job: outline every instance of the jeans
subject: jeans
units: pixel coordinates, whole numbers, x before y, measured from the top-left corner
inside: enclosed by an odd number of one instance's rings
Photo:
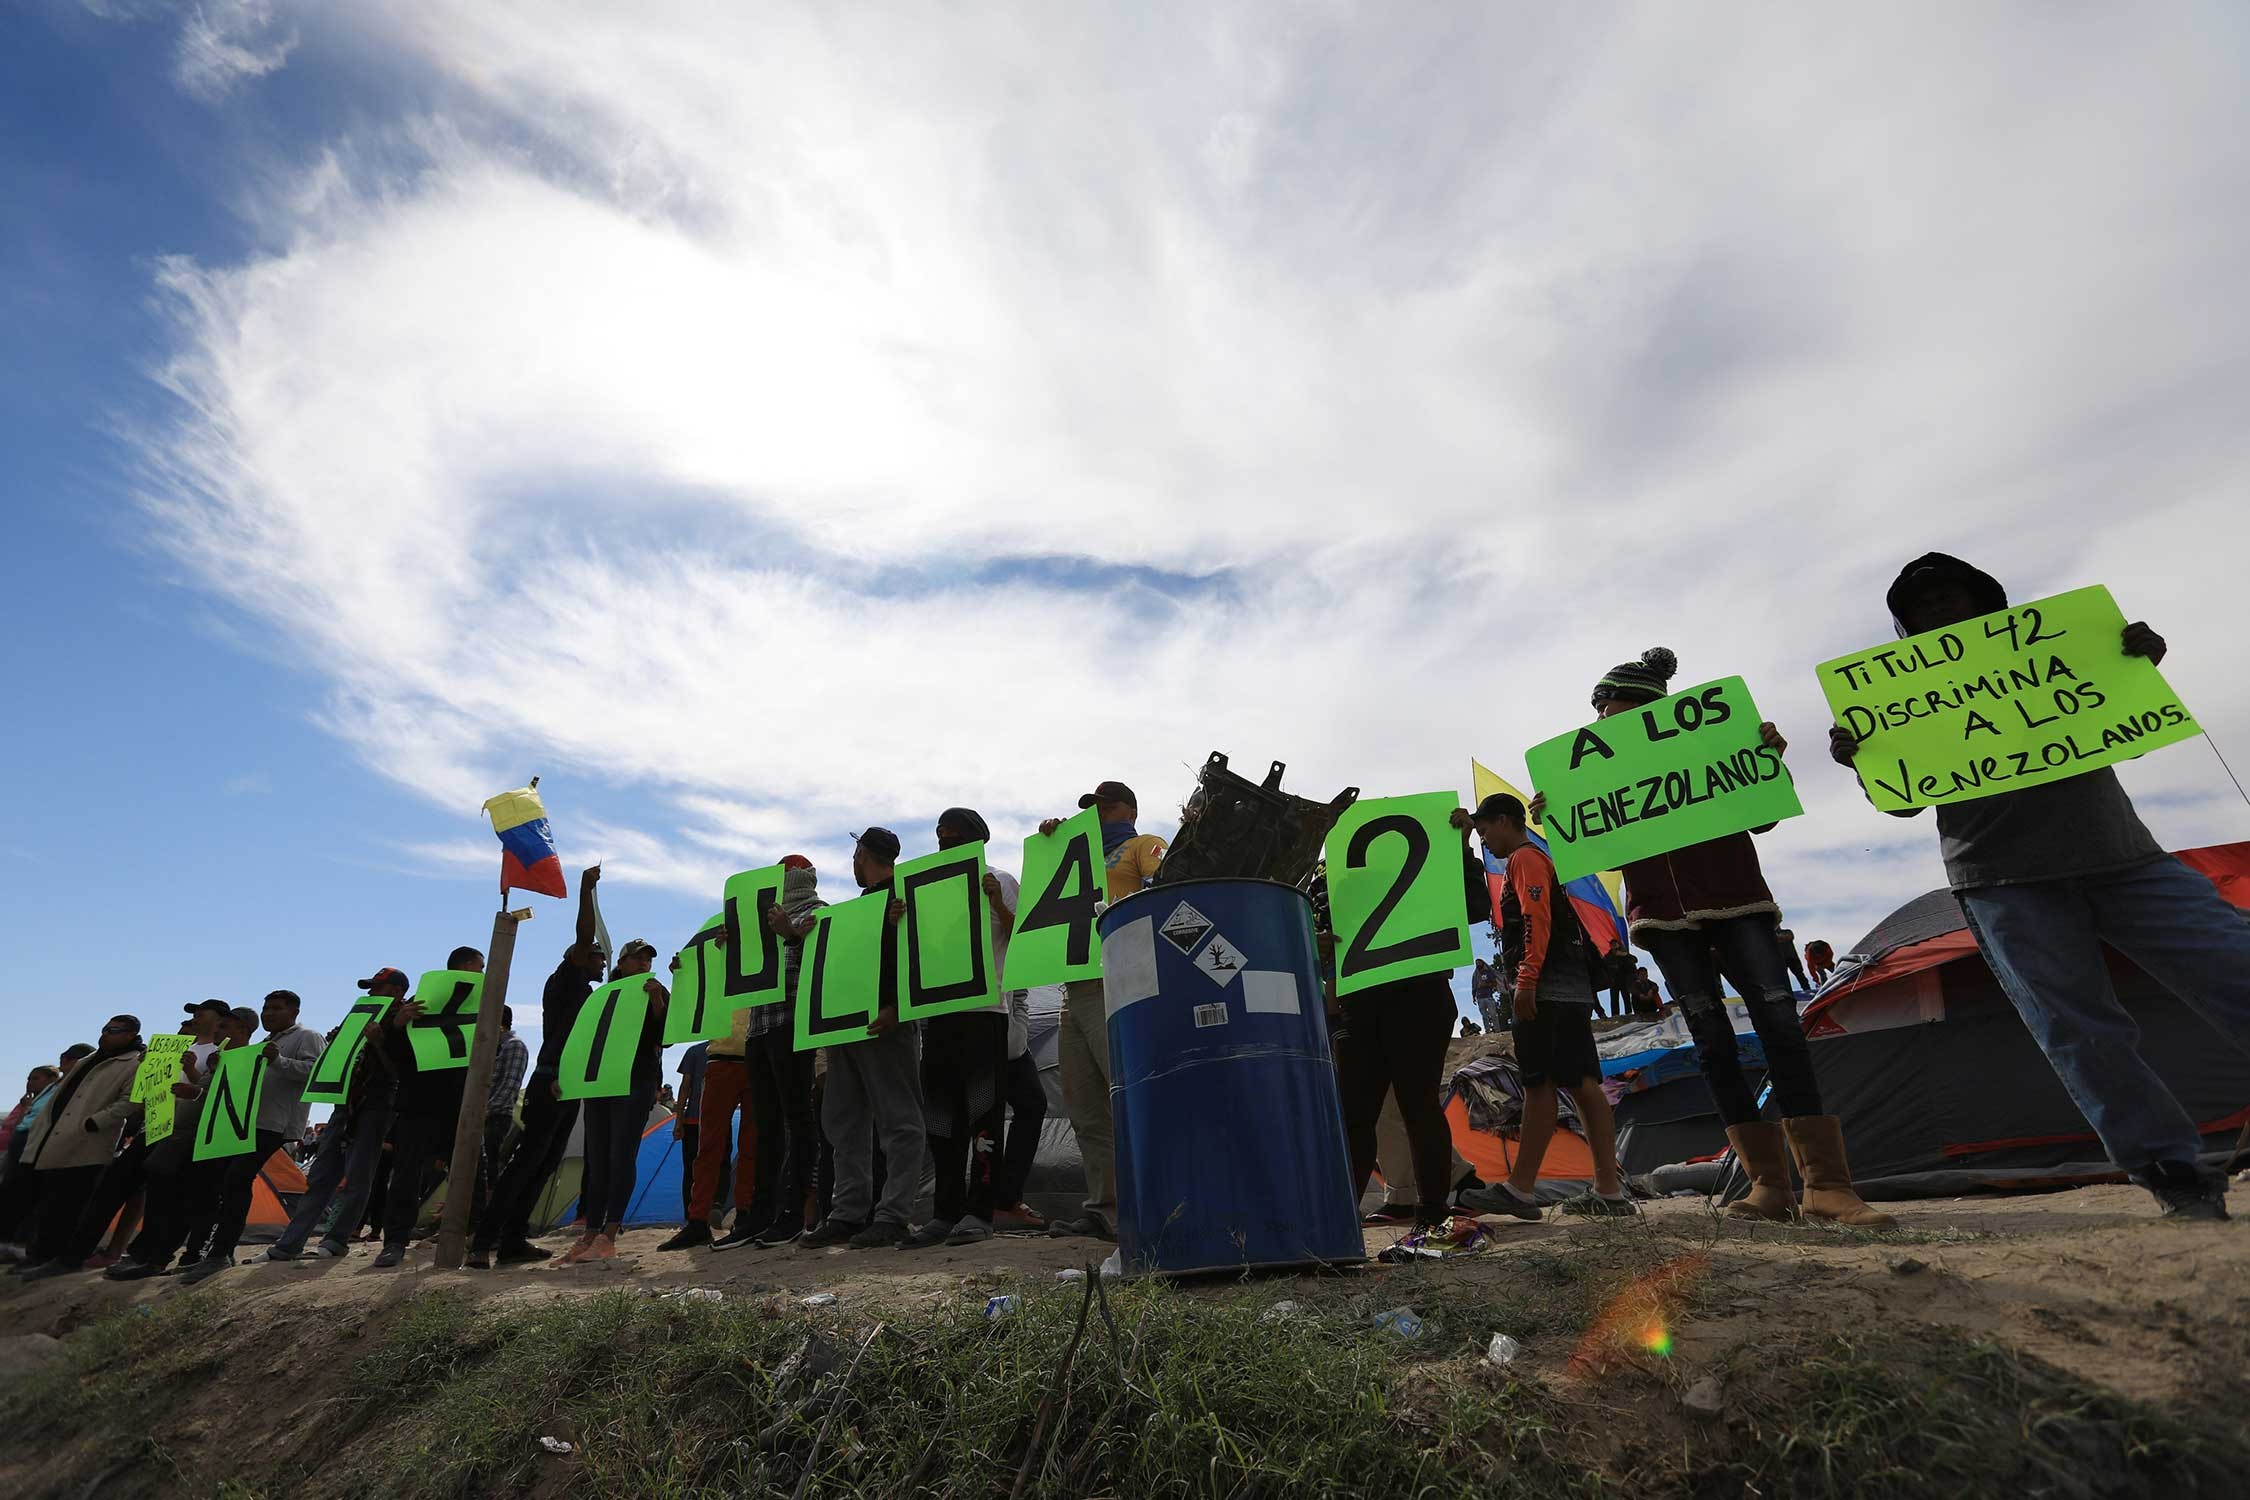
[[[1729,1128],[1759,1119],[1757,1101],[1743,1073],[1734,1032],[1719,986],[1722,970],[1742,993],[1750,1019],[1764,1049],[1775,1101],[1785,1117],[1815,1116],[1825,1113],[1776,935],[1777,920],[1770,912],[1706,921],[1700,927],[1685,930],[1647,929],[1635,938],[1656,963],[1674,1000],[1680,1004],[1697,1049],[1698,1063],[1723,1124]]]
[[[584,1100],[584,1167],[582,1207],[588,1232],[614,1232],[622,1228],[636,1187],[639,1148],[654,1102],[657,1083],[653,1080],[634,1085],[626,1095]]]
[[[337,1209],[337,1228],[331,1237],[338,1246],[346,1245],[358,1226],[381,1167],[383,1143],[391,1122],[392,1110],[388,1103],[364,1104],[351,1119],[331,1118],[306,1174],[307,1188],[275,1246],[285,1252],[301,1250],[333,1202]]]
[[[1338,1085],[1350,1149],[1354,1206],[1358,1202],[1376,1165],[1377,1123],[1387,1094],[1394,1093],[1410,1139],[1416,1183],[1437,1185],[1418,1206],[1418,1222],[1434,1223],[1446,1217],[1453,1141],[1438,1100],[1448,1047],[1457,1015],[1447,975],[1430,973],[1378,985],[1343,999],[1343,1023],[1334,1040]]]
[[[519,1243],[527,1237],[530,1213],[560,1164],[579,1114],[579,1101],[557,1101],[553,1096],[553,1076],[536,1074],[526,1083],[521,1131],[498,1178],[473,1243],[475,1248],[489,1252],[503,1243]]]
[[[253,1150],[227,1159],[221,1181],[215,1232],[209,1253],[212,1257],[231,1259],[245,1229],[258,1174],[286,1138],[283,1131],[262,1129],[255,1132]]]
[[[1001,1177],[995,1188],[995,1204],[1008,1209],[1019,1206],[1037,1154],[1048,1104],[1036,1061],[1029,1052],[1008,1061],[1004,1078],[1006,1103],[1009,1114]]]
[[[927,1143],[920,1095],[918,1037],[913,1025],[899,1025],[875,1038],[829,1049],[822,1127],[833,1149],[835,1177],[831,1215],[846,1223],[884,1222],[904,1226],[909,1224]],[[879,1132],[888,1171],[880,1190],[877,1185],[876,1137]]]
[[[2114,1163],[2128,1173],[2143,1174],[2156,1164],[2194,1165],[2201,1145],[2195,1123],[2137,1051],[2138,1028],[2114,991],[2101,950],[2105,942],[2169,990],[2239,1050],[2250,1051],[2250,923],[2220,896],[2210,882],[2169,855],[2117,873],[2019,885],[1976,888],[1958,893],[1971,931],[2003,989]]]
[[[806,1198],[821,1142],[813,1106],[814,1052],[794,1050],[792,1029],[784,1027],[749,1038],[745,1055],[751,1071],[750,1094],[757,1131],[755,1201],[760,1215],[771,1209],[771,1223],[777,1228],[802,1227]]]
[[[989,1223],[994,1211],[999,1150],[1004,1130],[1005,1092],[1003,1078],[1007,1046],[1007,1016],[998,1013],[980,1012],[932,1017],[924,1036],[923,1082],[926,1122],[937,1121],[946,1133],[930,1132],[927,1142],[935,1167],[933,1216],[942,1222],[957,1222],[967,1215]]]

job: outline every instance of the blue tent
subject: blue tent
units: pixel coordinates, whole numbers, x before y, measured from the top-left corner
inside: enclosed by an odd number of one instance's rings
[[[628,1226],[679,1225],[687,1219],[682,1187],[681,1141],[673,1137],[671,1116],[665,1114],[649,1125],[642,1135],[632,1196],[622,1221]],[[581,1207],[575,1194],[560,1216],[558,1223],[566,1226],[576,1220]],[[738,1150],[741,1115],[737,1112],[731,1122]],[[726,1184],[722,1183],[721,1202],[727,1200]]]

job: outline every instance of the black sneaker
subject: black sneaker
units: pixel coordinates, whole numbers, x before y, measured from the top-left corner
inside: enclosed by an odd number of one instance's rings
[[[392,1268],[400,1264],[404,1257],[406,1246],[386,1244],[371,1264],[377,1268]]]
[[[1049,1237],[1066,1238],[1092,1238],[1108,1242],[1115,1242],[1116,1236],[1110,1226],[1097,1216],[1088,1215],[1074,1219],[1059,1219],[1052,1222],[1049,1229]]]
[[[790,1221],[778,1221],[767,1229],[756,1236],[752,1244],[757,1248],[772,1248],[787,1245],[801,1238],[804,1232],[801,1224]]]
[[[749,1222],[746,1216],[738,1216],[736,1224],[723,1236],[713,1241],[711,1247],[715,1253],[765,1243],[769,1225],[762,1225]]]
[[[215,1255],[206,1258],[181,1272],[180,1279],[182,1285],[194,1285],[234,1265],[233,1257]]]
[[[832,1216],[802,1236],[800,1243],[807,1249],[818,1249],[847,1244],[870,1226],[837,1219]]]
[[[464,1260],[464,1266],[469,1269],[488,1270],[492,1268],[492,1252],[486,1248],[472,1247],[467,1253]]]
[[[904,1246],[910,1236],[907,1227],[902,1224],[878,1221],[854,1234],[848,1242],[851,1249],[874,1249]]]
[[[553,1252],[530,1243],[526,1240],[519,1239],[501,1245],[495,1253],[496,1262],[502,1266],[537,1263],[552,1258]]]
[[[919,1249],[932,1248],[944,1245],[950,1237],[955,1227],[953,1222],[934,1218],[904,1236],[899,1242],[903,1249]]]
[[[2151,1193],[2160,1204],[2163,1218],[2181,1220],[2223,1221],[2229,1218],[2225,1205],[2226,1179],[2215,1174],[2207,1175],[2194,1166],[2176,1163],[2161,1163],[2145,1172],[2133,1174],[2133,1179]]]
[[[680,1251],[711,1244],[712,1236],[708,1225],[705,1221],[689,1220],[673,1235],[656,1247],[659,1252]]]
[[[1464,1208],[1477,1215],[1506,1215],[1530,1222],[1543,1220],[1543,1210],[1536,1201],[1519,1197],[1505,1181],[1482,1188],[1462,1191],[1458,1200]]]
[[[140,1262],[127,1260],[109,1268],[102,1273],[106,1279],[122,1282],[163,1276],[167,1269],[167,1262]]]

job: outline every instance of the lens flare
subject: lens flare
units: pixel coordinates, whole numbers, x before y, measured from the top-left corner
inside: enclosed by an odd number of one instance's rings
[[[1645,1353],[1668,1359],[1674,1349],[1673,1319],[1693,1284],[1708,1270],[1708,1255],[1699,1251],[1666,1263],[1625,1286],[1604,1305],[1580,1341],[1566,1368],[1574,1375],[1594,1374]]]

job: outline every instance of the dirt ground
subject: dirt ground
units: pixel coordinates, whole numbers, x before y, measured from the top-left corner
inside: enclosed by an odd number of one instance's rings
[[[1900,1321],[1944,1325],[2035,1355],[2096,1385],[2145,1401],[2250,1397],[2250,1219],[2185,1225],[2159,1221],[2145,1193],[2120,1184],[2047,1194],[1886,1204],[1902,1221],[1900,1233],[1882,1236],[1811,1226],[1751,1226],[1715,1219],[1697,1198],[1657,1202],[1635,1223],[1489,1221],[1498,1240],[1491,1252],[1434,1266],[1370,1266],[1356,1276],[1395,1286],[1403,1304],[1432,1276],[1452,1281],[1456,1292],[1505,1281],[1516,1248],[1569,1246],[1597,1255],[1629,1235],[1672,1251],[1697,1281],[1693,1315],[1674,1331],[1673,1365],[1683,1383],[1704,1370],[1739,1379],[1760,1339],[1783,1331],[1850,1331]],[[257,1318],[268,1305],[296,1319],[315,1309],[342,1324],[358,1324],[393,1303],[436,1288],[460,1288],[481,1299],[552,1299],[638,1284],[657,1292],[709,1287],[731,1298],[945,1299],[980,1296],[995,1285],[1045,1280],[1107,1252],[1093,1241],[1003,1236],[976,1247],[922,1251],[765,1250],[658,1252],[665,1230],[628,1233],[615,1260],[590,1266],[439,1272],[425,1243],[399,1269],[375,1270],[370,1246],[339,1262],[243,1265],[205,1284],[228,1295],[230,1318]],[[39,1344],[20,1335],[64,1336],[112,1306],[178,1294],[170,1281],[116,1284],[88,1275],[25,1285],[0,1278],[0,1341],[19,1349]],[[1562,1371],[1572,1349],[1525,1329],[1529,1368]],[[1393,1231],[1369,1231],[1370,1253],[1397,1238]],[[1290,1277],[1272,1278],[1276,1300],[1289,1295]]]

